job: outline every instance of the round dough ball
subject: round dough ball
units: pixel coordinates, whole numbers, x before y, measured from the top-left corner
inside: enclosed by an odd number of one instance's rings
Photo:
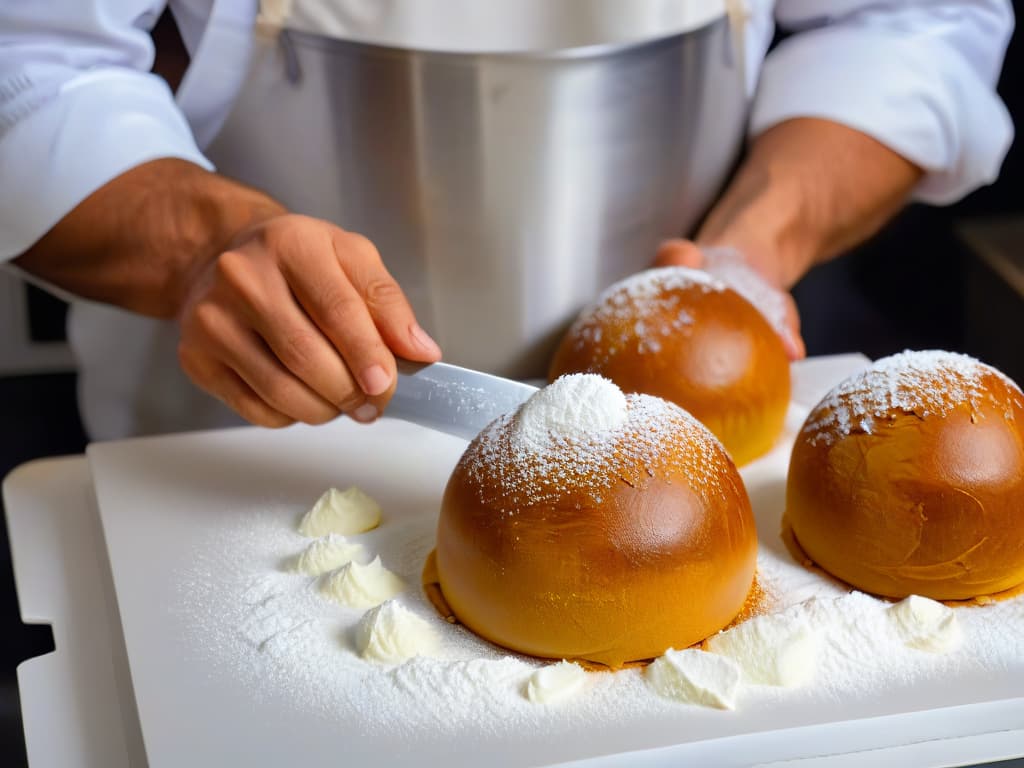
[[[577,318],[560,344],[549,370],[549,380],[570,372],[592,372],[606,376],[628,392],[643,392],[677,403],[706,425],[722,442],[737,465],[743,465],[769,451],[781,433],[790,397],[790,370],[787,355],[778,334],[756,308],[736,292],[702,271],[679,267],[666,267],[641,272],[611,286]]]
[[[813,409],[797,438],[788,474],[786,518],[801,548],[822,568],[863,591],[898,598],[916,594],[935,599],[965,599],[999,592],[1024,583],[1024,396],[1016,385],[998,371],[967,356],[944,352],[904,352],[881,360],[838,385]]]
[[[514,413],[497,419],[470,443],[446,485],[438,527],[436,563],[442,593],[457,618],[476,633],[501,646],[533,656],[594,662],[614,668],[696,643],[730,623],[743,606],[753,582],[757,546],[755,525],[745,488],[732,461],[714,435],[678,406],[647,395],[623,395],[613,383],[592,374],[559,378]]]

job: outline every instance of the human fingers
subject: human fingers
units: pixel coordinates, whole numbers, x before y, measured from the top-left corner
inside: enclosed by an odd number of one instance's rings
[[[226,303],[237,305],[247,324],[253,328],[283,367],[302,383],[338,411],[345,412],[360,421],[371,421],[377,414],[377,406],[367,407],[367,397],[354,379],[340,353],[299,304],[284,273],[289,259],[302,258],[309,279],[344,280],[335,263],[329,240],[314,226],[287,236],[281,232],[240,245],[237,250],[222,254],[216,267],[221,284],[220,293],[230,294]],[[297,248],[304,255],[289,254]],[[323,227],[331,226],[318,222]]]
[[[249,423],[270,428],[279,428],[296,423],[294,419],[271,407],[250,388],[234,371],[213,358],[198,352],[194,347],[182,343],[178,349],[179,362],[183,370],[196,385],[223,402]]]
[[[371,302],[379,313],[379,307],[384,304],[402,314],[395,314],[390,327],[410,321],[412,314],[400,290],[385,269],[375,248],[365,238],[332,227],[322,233],[330,238],[332,266],[314,269],[310,252],[295,253],[286,262],[285,276],[298,302],[339,352],[370,403],[380,412],[389,400],[396,381],[395,353],[426,360],[438,359],[440,350],[423,350],[402,339],[392,340],[396,347],[394,351],[378,327],[370,306]],[[388,302],[381,301],[381,296],[389,296]]]
[[[800,360],[806,358],[806,346],[800,331],[801,325],[797,305],[791,294],[786,293],[786,316],[785,323],[788,333],[780,335],[790,361]]]
[[[335,245],[339,260],[350,279],[363,298],[375,325],[388,347],[398,356],[418,362],[435,362],[441,358],[441,349],[419,324],[403,291],[388,271],[374,246],[360,236],[338,230],[335,237]],[[351,259],[351,253],[365,253],[365,258]]]
[[[313,424],[320,424],[335,418],[339,412],[339,407],[327,401],[289,371],[277,358],[256,331],[249,327],[229,302],[218,302],[216,294],[196,303],[183,323],[182,344],[186,353],[192,352],[203,358],[209,358],[232,371],[270,408],[293,420]]]
[[[366,399],[379,410],[385,405],[394,383],[396,367],[394,357],[376,328],[365,302],[338,261],[331,231],[324,229],[316,234],[317,249],[305,248],[292,250],[281,262],[284,276],[296,300],[314,324],[338,352]],[[349,255],[354,259],[374,258],[367,252]]]
[[[679,238],[663,241],[656,252],[654,265],[659,267],[666,266],[681,266],[698,269],[704,267],[704,260],[702,251],[693,241]]]

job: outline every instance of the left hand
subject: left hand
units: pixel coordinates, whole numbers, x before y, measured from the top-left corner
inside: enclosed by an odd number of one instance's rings
[[[655,257],[655,266],[683,266],[706,271],[721,280],[753,304],[769,322],[779,335],[790,360],[798,360],[806,357],[806,348],[800,333],[800,321],[796,305],[790,293],[780,286],[775,285],[736,249],[719,247],[700,247],[689,239],[671,239],[661,244]]]

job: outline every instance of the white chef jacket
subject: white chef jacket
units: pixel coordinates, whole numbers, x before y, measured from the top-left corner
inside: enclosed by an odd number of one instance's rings
[[[128,169],[151,159],[175,156],[212,169],[202,150],[223,120],[246,70],[250,33],[258,11],[255,0],[169,0],[193,63],[175,98],[162,79],[149,73],[155,54],[149,31],[167,4],[164,0],[5,0],[0,5],[0,261],[21,254],[90,193]],[[994,89],[1014,20],[1009,0],[738,0],[746,10],[745,53],[749,83],[756,86],[749,129],[752,136],[783,120],[803,115],[831,119],[869,134],[927,171],[913,194],[926,203],[949,203],[996,177],[1014,129]],[[663,25],[685,6],[700,14],[716,0],[448,0],[284,0],[264,7],[311,9],[319,2],[345,11],[331,15],[355,39],[432,48],[440,19],[469,40],[486,40],[516,17],[516,28],[536,31],[553,22],[553,7],[564,24],[567,4],[575,3],[583,27],[612,38],[644,33],[643,24],[623,25],[623,7],[629,7]],[[231,419],[212,399],[181,398],[182,373],[128,361],[133,357],[144,361],[153,339],[171,333],[164,322],[136,323],[136,331],[111,346],[104,323],[88,324],[92,311],[73,313],[70,338],[80,364],[83,419],[94,438],[230,423]],[[775,22],[796,33],[765,57]],[[229,32],[204,41],[212,7],[218,28]],[[490,22],[494,30],[466,27]]]

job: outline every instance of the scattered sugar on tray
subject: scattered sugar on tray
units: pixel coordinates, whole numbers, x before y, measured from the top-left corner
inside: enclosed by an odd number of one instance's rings
[[[433,625],[442,639],[438,659],[416,658],[390,669],[358,658],[353,635],[362,612],[342,608],[318,595],[315,578],[280,570],[282,564],[309,542],[291,529],[291,509],[265,509],[233,521],[219,522],[181,568],[177,598],[168,608],[187,618],[181,644],[184,661],[206,670],[215,686],[237,686],[265,707],[287,707],[334,728],[339,721],[350,722],[369,738],[428,741],[472,734],[478,739],[514,739],[527,731],[544,744],[563,743],[599,728],[620,729],[624,735],[639,729],[673,728],[684,739],[719,712],[693,706],[681,723],[679,704],[655,695],[638,669],[588,675],[587,691],[556,708],[540,707],[524,699],[523,687],[540,664],[536,660],[514,656],[439,618],[419,590],[409,590],[398,598],[403,606]],[[965,638],[960,649],[939,656],[906,647],[891,622],[881,621],[890,603],[848,591],[793,562],[779,547],[763,545],[758,558],[759,579],[770,587],[778,612],[823,629],[818,672],[813,685],[784,690],[758,685],[745,689],[736,717],[754,717],[766,707],[803,711],[809,706],[841,721],[852,705],[863,706],[896,690],[914,691],[919,684],[968,679],[1000,680],[1019,675],[1024,654],[1024,600],[1018,598],[983,607],[955,608]],[[436,516],[431,509],[415,519],[393,521],[359,538],[370,553],[381,557],[411,583],[417,577],[432,543]],[[267,632],[252,632],[254,625],[271,629]]]
[[[992,397],[982,389],[982,376],[997,375],[1016,388],[1003,374],[967,355],[942,351],[908,351],[880,359],[865,370],[845,380],[829,392],[811,415],[805,428],[810,431],[812,444],[823,440],[827,445],[857,430],[870,434],[876,430],[878,421],[886,418],[891,410],[921,417],[944,416],[959,404],[966,403],[975,408]]]
[[[715,452],[723,450],[716,437],[683,408],[658,398],[641,394],[623,395],[613,383],[594,374],[572,374],[539,391],[517,413],[500,417],[485,428],[461,459],[482,494],[494,494],[504,514],[514,514],[519,507],[557,499],[572,490],[590,494],[598,501],[601,492],[621,480],[638,484],[645,482],[669,457],[679,457],[699,488],[708,495],[722,492],[715,461]],[[625,463],[637,463],[636,477],[623,477]],[[491,503],[490,496],[484,496],[485,503]]]

